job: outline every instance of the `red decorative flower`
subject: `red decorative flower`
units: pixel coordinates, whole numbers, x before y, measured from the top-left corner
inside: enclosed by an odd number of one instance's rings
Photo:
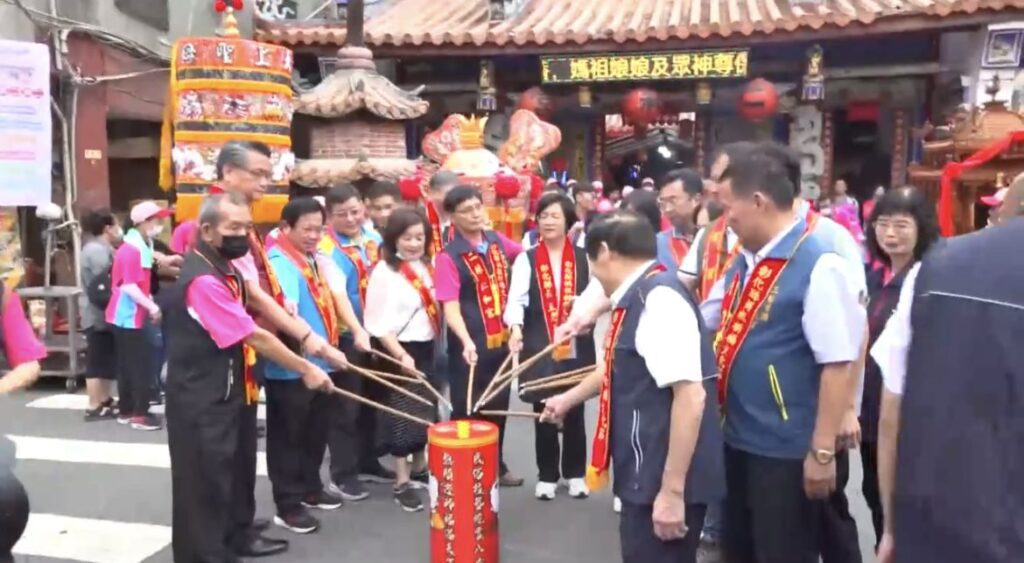
[[[501,174],[496,177],[494,186],[496,197],[500,199],[512,199],[519,196],[520,190],[520,185],[518,177],[510,175]]]
[[[214,4],[214,8],[217,13],[222,13],[226,10],[227,6],[226,2],[223,0],[217,0]]]
[[[243,0],[233,0],[233,9],[237,11],[241,11],[243,8]]]
[[[419,174],[416,175],[404,177],[399,180],[399,188],[402,200],[414,202],[421,200],[421,192],[420,188],[421,182],[421,178]]]

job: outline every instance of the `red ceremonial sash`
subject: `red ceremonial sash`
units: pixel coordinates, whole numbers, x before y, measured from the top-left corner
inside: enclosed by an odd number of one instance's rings
[[[419,294],[423,307],[427,314],[430,320],[436,335],[440,335],[440,315],[436,300],[433,295],[430,288],[417,273],[408,262],[403,261],[400,265],[398,270]],[[433,279],[433,273],[428,266],[428,273]]]
[[[612,311],[610,325],[605,341],[604,358],[604,371],[599,399],[599,409],[597,425],[592,446],[592,453],[591,462],[587,469],[585,480],[588,487],[593,491],[600,490],[607,486],[609,480],[608,473],[610,454],[611,388],[614,357],[614,352],[626,311],[624,307],[617,307]],[[647,278],[665,271],[663,265],[655,265],[643,278]]]
[[[277,245],[285,255],[299,270],[307,283],[307,287],[322,318],[325,326],[327,341],[332,343],[337,342],[339,334],[339,324],[332,295],[323,278],[315,272],[310,262],[314,257],[305,255],[295,247],[287,237],[283,236],[278,238]]]
[[[478,303],[485,330],[487,349],[499,348],[507,340],[507,333],[502,319],[507,291],[507,267],[506,262],[498,243],[490,243],[487,252],[487,260],[491,267],[490,274],[486,266],[484,257],[475,252],[464,253],[462,257],[475,281]]]
[[[669,248],[674,260],[677,265],[681,264],[689,249],[689,244],[685,238],[669,234]]]
[[[278,281],[269,263],[265,246],[260,236],[255,230],[251,228],[248,233],[250,245],[250,250],[256,260],[258,268],[265,274],[269,288],[269,293],[277,299],[279,304],[283,305],[281,289]]]
[[[259,388],[254,377],[253,370],[257,357],[255,349],[242,341],[244,397],[246,405],[256,404],[259,399]],[[245,306],[244,291],[239,277],[229,274],[224,276],[224,282],[238,302]],[[192,250],[212,267],[217,269],[209,259],[199,250]]]
[[[734,275],[723,297],[721,326],[715,340],[716,358],[720,373],[718,384],[718,396],[720,407],[724,409],[728,386],[728,381],[733,362],[747,335],[754,324],[759,310],[771,294],[779,277],[789,262],[791,256],[786,258],[765,258],[755,265],[753,274],[740,293],[739,288],[742,281],[740,271]],[[808,214],[802,237],[794,247],[794,251],[812,231],[818,219],[818,213]]]
[[[365,307],[365,300],[369,277],[369,269],[367,262],[368,260],[370,267],[378,261],[378,250],[376,242],[372,240],[365,240],[365,247],[366,259],[365,262],[359,245],[351,244],[345,245],[338,239],[337,235],[333,229],[327,229],[330,239],[338,250],[347,256],[354,266],[356,270],[358,283],[358,289],[361,305]]]
[[[566,239],[562,253],[562,267],[560,291],[556,291],[556,285],[559,281],[554,279],[550,261],[550,255],[546,244],[542,242],[538,245],[535,263],[535,268],[547,332],[550,341],[554,342],[554,332],[557,326],[565,323],[569,316],[576,290],[576,270],[575,251],[570,241]],[[553,353],[553,359],[558,360],[567,359],[571,353],[571,341],[557,347]]]
[[[431,246],[429,250],[431,257],[436,257],[443,250],[442,237],[442,233],[440,216],[433,202],[429,199],[425,199],[425,208],[428,221],[431,227],[432,235]]]
[[[736,244],[730,252],[727,247],[727,219],[724,215],[716,220],[708,229],[702,244],[705,244],[705,250],[700,268],[700,277],[698,287],[700,299],[706,299],[715,283],[723,276],[728,266],[739,252],[740,245]]]

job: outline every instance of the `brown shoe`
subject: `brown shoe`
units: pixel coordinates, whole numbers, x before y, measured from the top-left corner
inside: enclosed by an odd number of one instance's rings
[[[524,479],[516,476],[507,470],[499,477],[499,486],[503,488],[514,488],[523,486],[524,482]]]

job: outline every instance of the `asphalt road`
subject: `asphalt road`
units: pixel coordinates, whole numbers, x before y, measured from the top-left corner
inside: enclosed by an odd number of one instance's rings
[[[110,421],[83,423],[80,410],[85,394],[67,395],[62,385],[46,381],[27,393],[0,399],[0,433],[10,435],[18,446],[16,472],[30,494],[31,516],[28,530],[14,550],[16,562],[84,561],[100,563],[170,563],[171,499],[165,432],[137,432]],[[533,499],[535,475],[531,420],[510,420],[505,456],[513,470],[528,479],[525,488],[501,490],[501,532],[502,560],[506,563],[614,563],[618,561],[617,519],[612,510],[612,499],[606,491],[583,501],[568,498],[564,493],[551,503]],[[383,561],[390,562],[428,562],[428,513],[405,514],[392,501],[389,486],[375,485],[370,500],[349,504],[337,511],[320,513],[322,530],[307,536],[297,536],[276,528],[271,534],[293,540],[288,553],[267,560],[275,563]],[[860,489],[860,459],[853,459],[849,495],[860,529],[862,551],[870,554],[873,535]],[[256,491],[260,516],[273,515],[269,480],[261,475]],[[593,427],[594,417],[592,404],[587,426]],[[873,556],[865,556],[865,563],[874,562]]]

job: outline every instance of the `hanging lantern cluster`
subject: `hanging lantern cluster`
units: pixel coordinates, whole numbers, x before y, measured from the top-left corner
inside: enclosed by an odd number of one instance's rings
[[[627,122],[638,129],[642,129],[658,120],[662,113],[661,102],[657,93],[653,90],[646,88],[637,88],[630,91],[623,100],[622,115]]]
[[[236,11],[241,11],[244,6],[243,0],[216,0],[214,4],[214,10],[218,13],[224,13],[229,7]]]

